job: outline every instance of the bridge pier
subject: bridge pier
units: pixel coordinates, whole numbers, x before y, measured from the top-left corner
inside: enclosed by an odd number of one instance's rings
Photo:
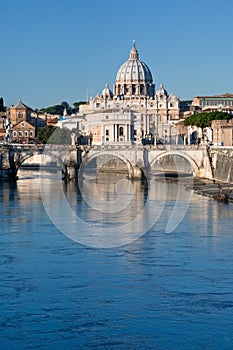
[[[17,178],[17,170],[14,159],[14,151],[10,148],[12,147],[7,147],[4,152],[1,152],[0,161],[0,180],[2,180],[15,181]]]
[[[83,150],[81,149],[72,149],[69,153],[69,157],[67,157],[64,161],[63,179],[67,181],[69,181],[75,179],[76,179],[81,176],[82,172],[80,169],[80,166],[82,162],[82,154]]]

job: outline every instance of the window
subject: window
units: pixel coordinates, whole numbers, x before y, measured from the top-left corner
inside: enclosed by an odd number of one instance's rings
[[[32,130],[30,132],[30,136],[34,136],[32,135],[34,134]]]
[[[26,125],[23,123],[21,123],[21,126],[24,127]]]
[[[26,137],[28,137],[28,131],[24,131],[25,138]]]
[[[106,130],[106,136],[109,136],[109,130]]]
[[[120,126],[119,131],[120,136],[123,136],[124,134],[124,130],[122,126],[121,128]]]
[[[18,131],[18,136],[21,137],[22,137],[22,131]]]
[[[17,137],[15,136],[17,136],[17,131],[13,131],[13,136]]]

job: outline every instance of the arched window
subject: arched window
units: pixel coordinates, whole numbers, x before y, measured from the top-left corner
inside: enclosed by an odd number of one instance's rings
[[[119,135],[122,136],[124,135],[124,131],[123,127],[120,127],[119,130]]]

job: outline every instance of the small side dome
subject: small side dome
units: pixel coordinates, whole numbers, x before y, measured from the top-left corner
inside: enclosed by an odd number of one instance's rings
[[[156,92],[157,95],[163,95],[168,96],[168,94],[164,87],[162,83],[161,83],[158,90]]]
[[[109,88],[109,85],[107,84],[106,83],[105,87],[102,92],[102,96],[104,97],[108,96],[106,97],[113,97],[113,93],[112,92]]]

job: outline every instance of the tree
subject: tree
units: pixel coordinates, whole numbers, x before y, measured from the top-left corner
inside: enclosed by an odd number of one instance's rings
[[[184,124],[185,126],[194,125],[201,128],[202,130],[202,138],[204,138],[204,128],[209,127],[211,127],[212,120],[227,120],[232,119],[233,116],[229,114],[224,112],[215,111],[213,112],[204,112],[196,113],[192,115],[185,119]]]
[[[40,109],[40,112],[49,114],[53,114],[63,115],[64,109],[66,109],[68,113],[72,113],[72,109],[66,101],[62,101],[60,105],[56,105],[45,108]]]
[[[50,145],[51,144],[62,145],[70,145],[71,143],[71,132],[69,129],[65,128],[62,129],[58,127],[56,127],[49,140]]]
[[[50,138],[55,129],[55,127],[50,125],[49,126],[45,126],[39,129],[38,134],[36,140],[39,143],[46,144]]]
[[[73,104],[77,109],[81,104],[85,104],[88,102],[84,101],[77,101],[79,102],[74,102]]]
[[[0,100],[0,112],[4,112],[5,110],[3,97],[1,97]]]
[[[73,132],[66,128],[62,129],[58,127],[50,126],[47,126],[40,128],[37,137],[37,141],[38,143],[47,144],[45,143],[60,145],[70,145],[71,143],[71,133]]]
[[[80,105],[84,104],[88,104],[87,103],[86,101],[77,101],[79,102],[74,102],[73,105],[75,108],[73,110],[74,112],[78,112],[79,110]]]

